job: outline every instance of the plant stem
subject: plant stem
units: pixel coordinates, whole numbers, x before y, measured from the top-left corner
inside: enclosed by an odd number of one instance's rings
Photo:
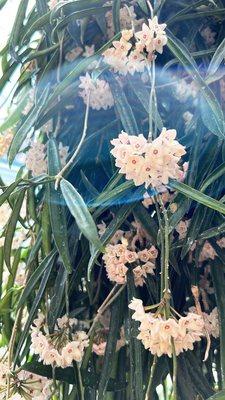
[[[58,188],[59,183],[63,176],[63,175],[73,163],[76,157],[79,152],[82,145],[85,139],[87,131],[88,123],[89,110],[90,100],[90,91],[88,92],[87,101],[86,110],[85,114],[83,131],[80,142],[79,143],[73,155],[67,163],[57,175],[56,177],[55,186],[56,191]]]
[[[145,400],[151,400],[151,396],[150,398],[152,387],[153,379],[156,366],[157,360],[157,355],[154,355],[153,362],[151,368],[150,376],[149,380],[148,385],[145,396]]]
[[[151,140],[152,140],[153,136],[153,106],[154,102],[155,84],[155,61],[153,58],[151,68],[151,88],[149,102],[149,132],[148,139]]]
[[[90,337],[96,324],[101,316],[106,310],[115,300],[120,294],[124,289],[126,286],[126,284],[122,285],[116,293],[114,294],[115,291],[118,286],[117,284],[116,284],[111,291],[98,310],[96,315],[94,319],[91,327],[88,333],[89,338]]]
[[[16,317],[13,328],[12,333],[9,344],[8,353],[8,365],[7,384],[7,395],[6,399],[9,399],[10,397],[10,378],[11,370],[13,355],[14,346],[16,338],[17,331],[19,322],[20,322],[22,317],[23,307],[21,307],[16,316]]]

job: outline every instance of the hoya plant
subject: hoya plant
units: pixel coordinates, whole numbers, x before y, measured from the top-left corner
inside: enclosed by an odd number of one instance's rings
[[[225,103],[225,0],[112,0],[16,0],[17,11],[8,39],[0,52],[2,72],[0,82],[2,112],[6,116],[0,126],[0,374],[0,399],[5,400],[225,400],[225,121],[224,117]],[[7,0],[0,0],[1,12],[10,5]]]

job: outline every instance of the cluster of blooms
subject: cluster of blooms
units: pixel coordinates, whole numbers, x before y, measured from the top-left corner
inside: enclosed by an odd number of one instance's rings
[[[183,117],[183,121],[184,119],[185,126],[188,126],[191,122],[193,118],[193,114],[191,112],[187,111],[185,113],[184,111]]]
[[[45,145],[39,142],[32,142],[31,146],[26,155],[26,165],[27,169],[31,171],[34,176],[37,176],[42,174],[47,173],[46,147]],[[62,167],[66,164],[66,159],[67,161],[69,147],[67,146],[63,146],[61,142],[60,141],[58,151],[59,149],[59,155]]]
[[[189,83],[184,79],[180,79],[177,83],[176,85],[175,94],[177,99],[182,103],[187,101],[189,97],[193,97],[191,98],[196,99],[197,95],[198,95],[199,89],[196,83],[197,82],[191,81],[193,82]],[[176,79],[177,81],[177,76]]]
[[[107,343],[108,329],[100,329],[96,331],[92,348],[92,351],[99,356],[103,356],[105,353],[105,351]],[[116,346],[116,351],[118,351],[126,344],[125,339],[124,329],[122,328],[121,327],[120,333],[120,337],[117,341]]]
[[[218,338],[219,336],[219,325],[218,310],[216,306],[209,314],[204,312],[202,312],[202,317],[204,321],[205,325],[205,329],[209,335],[213,336],[214,338]],[[188,310],[192,313],[198,314],[197,313],[197,311],[195,307],[192,307]]]
[[[57,319],[57,323],[53,334],[49,335],[46,324],[45,324],[43,315],[39,314],[38,318],[34,322],[34,326],[31,333],[32,349],[35,354],[39,355],[40,360],[45,364],[65,368],[72,365],[73,361],[80,362],[83,357],[85,348],[89,346],[89,340],[85,331],[75,330],[78,326],[78,320],[73,318],[69,318],[66,316]]]
[[[173,352],[172,347],[174,342],[175,351],[178,356],[182,351],[193,350],[195,341],[201,341],[201,338],[204,334],[205,325],[202,317],[195,313],[189,312],[186,317],[182,317],[178,320],[171,317],[167,319],[164,318],[160,315],[145,312],[142,301],[139,299],[134,298],[129,305],[130,309],[135,311],[132,318],[140,323],[138,339],[141,340],[145,348],[150,350],[152,354],[155,354],[159,357],[165,354],[171,357]]]
[[[163,203],[164,204],[168,203],[172,201],[174,197],[174,193],[171,193],[167,190],[166,190],[161,194],[161,198]],[[147,208],[152,205],[154,204],[153,197],[152,197],[147,193],[149,192],[145,192],[143,196],[144,200],[143,199],[142,203],[146,209]],[[176,207],[175,203],[171,203],[170,205],[170,209],[172,207],[172,212],[175,212],[176,211]],[[175,205],[173,208],[172,204],[173,205]]]
[[[175,229],[179,235],[179,239],[184,239],[186,236],[187,230],[190,223],[190,220],[181,220],[175,228]]]
[[[143,286],[147,274],[154,274],[155,265],[155,261],[157,257],[158,253],[157,249],[153,245],[148,249],[146,248],[140,251],[133,251],[129,250],[128,240],[122,236],[121,243],[115,244],[108,244],[105,249],[105,254],[103,255],[103,259],[105,263],[105,267],[107,272],[107,275],[110,280],[119,284],[124,284],[127,278],[126,276],[129,268],[129,264],[131,264],[135,267],[132,269],[134,276],[134,281],[136,286]]]
[[[114,103],[113,96],[109,84],[105,80],[99,79],[92,79],[89,73],[86,73],[86,75],[80,78],[80,82],[81,82],[79,86],[80,90],[79,94],[83,99],[84,103],[87,104],[89,98],[89,104],[92,109],[98,110],[103,109],[105,110],[112,107]]]
[[[120,173],[125,174],[127,180],[133,180],[135,185],[137,186],[145,184],[146,189],[150,186],[162,191],[162,186],[167,185],[170,178],[182,180],[184,173],[178,164],[181,158],[186,152],[183,146],[175,140],[176,134],[176,130],[167,130],[163,128],[161,135],[149,144],[142,134],[136,136],[131,136],[124,132],[121,133],[117,139],[114,139],[110,142],[114,145],[114,149],[110,151],[116,159],[116,166],[120,168]]]
[[[134,27],[138,28],[142,24],[143,20],[141,19],[137,20],[135,11],[133,6],[129,7],[121,7],[120,12],[120,26],[121,30],[131,29],[132,23],[133,21]],[[106,22],[107,34],[108,38],[112,38],[115,34],[114,28],[113,17],[112,11],[108,11],[105,16],[106,20]]]
[[[206,45],[208,46],[212,46],[215,42],[215,38],[217,34],[216,32],[212,31],[212,29],[208,26],[204,28],[200,31],[200,33],[201,35],[204,40]]]
[[[200,263],[205,261],[206,260],[210,259],[214,260],[217,255],[216,251],[214,249],[208,241],[206,240],[204,244],[199,257],[199,261]]]
[[[22,370],[16,374],[11,372],[10,387],[10,399],[17,400],[23,399],[42,400],[46,400],[51,394],[51,388],[52,381],[44,377]],[[7,380],[7,376],[9,372],[8,368],[7,359],[7,351],[8,350],[4,349],[4,353],[0,363],[0,400],[6,400]]]
[[[5,155],[9,148],[12,140],[13,139],[13,135],[11,131],[12,130],[7,130],[5,134],[0,134],[0,156],[1,158],[4,154]]]
[[[148,20],[148,25],[144,23],[141,31],[135,33],[131,30],[123,30],[121,39],[118,41],[113,41],[113,47],[106,50],[103,54],[106,63],[112,67],[114,71],[125,75],[128,73],[133,74],[136,72],[143,72],[147,62],[151,62],[155,56],[155,52],[162,53],[163,49],[167,42],[167,37],[165,31],[166,24],[158,24],[158,19],[156,17]],[[135,46],[133,44],[135,38]]]
[[[72,62],[77,59],[81,55],[86,58],[91,56],[94,55],[95,51],[95,46],[94,44],[90,46],[85,46],[85,50],[84,51],[82,47],[76,47],[70,51],[65,55],[65,59],[69,62]]]

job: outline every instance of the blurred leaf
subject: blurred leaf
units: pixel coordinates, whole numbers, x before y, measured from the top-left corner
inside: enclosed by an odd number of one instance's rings
[[[103,399],[105,394],[112,370],[113,364],[115,358],[117,341],[119,337],[120,328],[122,320],[121,311],[121,294],[114,302],[111,308],[111,312],[109,329],[104,357],[98,389],[98,393],[99,399]]]
[[[9,271],[11,271],[11,252],[13,239],[18,221],[19,219],[20,212],[24,199],[25,194],[25,190],[24,190],[22,191],[21,191],[14,205],[13,206],[13,210],[9,220],[7,224],[5,235],[4,248],[4,256],[6,265]]]
[[[10,165],[11,165],[25,140],[27,136],[27,135],[34,126],[35,123],[39,116],[48,94],[48,88],[46,88],[41,95],[39,99],[36,104],[28,115],[25,120],[17,131],[11,143],[11,145],[8,153],[8,157]]]
[[[44,365],[40,362],[33,361],[23,365],[23,370],[27,371],[52,379],[52,367],[48,365]],[[55,368],[55,373],[56,379],[73,385],[76,383],[75,379],[74,370],[71,366],[63,369],[61,368]],[[84,386],[92,387],[97,389],[99,381],[99,375],[95,373],[92,373],[87,370],[83,378]],[[108,384],[107,391],[122,390],[121,384],[115,380],[110,378]]]
[[[217,48],[211,60],[207,71],[207,75],[206,77],[207,79],[215,74],[219,67],[222,62],[224,61],[225,57],[225,37],[223,40]]]
[[[219,235],[225,232],[225,223],[222,224],[216,227],[210,228],[207,230],[203,232],[199,235],[197,239],[200,240],[208,239]]]
[[[224,125],[225,127],[223,112],[221,108],[219,103],[214,94],[211,90],[205,83],[203,79],[199,73],[197,65],[188,50],[182,42],[170,33],[168,35],[168,46],[171,51],[178,59],[192,78],[198,85],[202,95],[203,96],[201,104],[201,113],[204,124],[215,134],[224,140],[225,135],[224,130]]]
[[[208,400],[224,400],[225,398],[225,390],[223,390],[219,392],[207,399]]]
[[[63,265],[61,265],[58,270],[57,277],[56,277],[53,289],[53,293],[51,299],[49,307],[48,318],[48,324],[50,332],[51,333],[54,329],[55,324],[57,319],[59,316],[59,312],[61,308],[61,305],[65,289],[65,284],[67,277],[67,273]]]
[[[114,31],[116,33],[120,32],[120,16],[121,0],[114,0],[112,6],[113,19]]]
[[[60,189],[56,190],[54,182],[48,184],[48,201],[52,231],[56,246],[62,259],[62,261],[68,273],[72,272],[71,260],[69,250],[68,239],[67,226],[65,205],[62,194]],[[47,151],[48,157],[48,170],[50,175],[53,176],[57,175],[61,168],[61,165],[58,152],[57,143],[53,138],[48,141],[48,147]]]
[[[221,373],[223,385],[225,384],[225,295],[224,297],[225,289],[225,282],[224,271],[221,264],[215,259],[212,263],[210,271],[212,278],[216,299],[218,310],[219,317],[220,339],[220,353],[221,369]]]
[[[137,339],[139,332],[139,323],[132,318],[133,311],[129,309],[128,312],[128,323],[129,341],[130,355],[129,353],[130,363],[130,393],[129,400],[143,400],[143,387],[142,354],[142,345],[141,341]],[[128,270],[127,277],[127,282],[128,304],[129,304],[133,298],[133,297],[137,297],[133,277],[133,272]]]
[[[187,185],[183,183],[176,181],[171,181],[169,184],[170,187],[178,191],[183,194],[187,197],[210,208],[223,214],[225,214],[225,206],[223,203],[208,196],[195,189],[194,189]]]
[[[28,4],[28,0],[21,0],[18,9],[14,23],[12,28],[9,40],[9,52],[14,60],[18,62],[18,57],[16,49],[20,35],[21,31],[22,30]]]
[[[122,88],[115,78],[114,78],[112,74],[111,73],[110,85],[114,99],[116,109],[121,119],[121,120],[123,127],[128,134],[137,134],[139,130],[131,107],[127,100],[126,96]]]
[[[24,343],[24,342],[28,336],[29,330],[34,318],[37,311],[40,303],[43,297],[44,292],[54,263],[55,255],[51,259],[51,264],[50,261],[48,267],[45,271],[42,276],[42,277],[39,288],[36,295],[31,308],[29,311],[29,315],[21,333],[18,344],[17,343],[16,352],[14,358],[14,365],[16,365],[21,350]]]
[[[30,28],[26,30],[21,40],[21,43],[23,43],[27,41],[36,31],[40,30],[45,27],[45,25],[49,22],[50,18],[50,16],[51,12],[49,10],[49,12],[34,21],[34,22],[30,27]]]
[[[21,179],[18,180],[9,185],[3,192],[0,196],[0,206],[5,202],[17,187],[21,181]]]
[[[225,174],[225,163],[224,163],[220,165],[210,174],[209,174],[201,186],[200,189],[201,192],[204,192],[208,186],[212,184],[214,181],[218,179]]]
[[[17,306],[17,310],[24,305],[29,295],[31,294],[37,283],[44,273],[47,268],[51,268],[51,266],[55,258],[56,252],[55,248],[50,254],[48,254],[33,273],[26,284],[18,304]]]

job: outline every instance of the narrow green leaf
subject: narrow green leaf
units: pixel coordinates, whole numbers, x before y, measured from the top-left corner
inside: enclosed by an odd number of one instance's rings
[[[212,238],[221,234],[225,232],[225,223],[222,224],[217,227],[214,227],[207,230],[203,232],[198,236],[197,240],[202,240]]]
[[[216,180],[220,178],[221,176],[225,175],[225,162],[220,165],[210,174],[207,177],[201,186],[200,189],[201,192],[205,192],[206,188],[210,185]]]
[[[223,40],[217,48],[210,62],[207,72],[207,79],[215,74],[219,67],[222,62],[224,61],[225,57],[225,37]]]
[[[121,0],[114,0],[113,3],[112,7],[113,17],[114,32],[116,33],[120,32],[120,16]]]
[[[22,180],[18,180],[14,182],[6,188],[0,196],[0,206],[5,202],[17,187],[21,181]]]
[[[121,315],[121,298],[121,294],[114,302],[111,308],[111,313],[109,331],[107,339],[107,343],[103,363],[98,390],[99,399],[103,399],[106,392],[115,357],[116,351],[116,344],[119,337],[119,332],[122,320]]]
[[[110,84],[110,85],[114,99],[116,109],[120,117],[123,127],[128,134],[136,134],[139,132],[137,124],[131,107],[127,100],[126,96],[123,90],[113,75],[111,75]]]
[[[224,400],[225,398],[225,389],[215,394],[206,400]]]
[[[34,22],[30,27],[30,28],[26,30],[24,35],[21,40],[21,43],[23,43],[29,39],[35,32],[44,28],[47,23],[49,23],[50,19],[51,10],[49,12],[34,21]]]
[[[139,323],[132,319],[133,310],[128,309],[128,323],[129,337],[130,359],[130,393],[129,400],[143,400],[143,380],[142,359],[142,346],[141,341],[137,339],[139,332],[139,328],[138,330]],[[134,283],[132,271],[128,271],[127,278],[127,283],[128,305],[134,297],[138,297],[136,295],[136,291]]]
[[[68,240],[67,225],[64,202],[63,197],[60,190],[55,190],[54,182],[48,185],[48,201],[50,216],[51,225],[54,239],[55,243],[63,262],[65,268],[67,269],[68,273],[72,272],[71,260],[70,259]],[[56,141],[53,139],[48,140],[48,147],[47,151],[48,157],[48,170],[50,175],[53,176],[57,175],[61,168],[57,145]]]
[[[96,225],[88,209],[88,208],[80,194],[76,190],[69,182],[64,179],[62,179],[60,183],[61,190],[66,203],[71,213],[75,219],[78,226],[80,230],[83,234],[97,249],[101,249],[102,247],[101,241],[100,241]]]
[[[175,181],[171,181],[169,184],[170,187],[178,191],[183,194],[187,197],[210,208],[223,214],[225,214],[225,205],[221,202],[212,198],[189,186],[183,183]]]
[[[11,32],[11,34],[9,40],[9,51],[12,57],[15,61],[18,61],[18,58],[16,50],[16,46],[17,46],[21,31],[23,27],[23,24],[25,17],[28,4],[28,0],[21,0],[18,9],[13,26]]]
[[[39,116],[41,110],[46,100],[48,93],[48,88],[46,88],[41,95],[38,101],[36,106],[34,107],[16,133],[13,139],[8,153],[8,157],[10,165],[11,165],[20,149],[30,130],[34,125]]]
[[[63,297],[65,290],[65,284],[67,277],[67,273],[63,265],[62,264],[59,268],[53,289],[53,294],[51,298],[48,315],[48,324],[50,332],[51,332],[55,329],[54,328],[56,321],[60,314],[59,315],[60,308],[61,310]]]
[[[212,277],[214,290],[215,291],[216,301],[218,309],[219,318],[220,338],[220,351],[221,369],[221,373],[223,385],[224,388],[225,382],[225,295],[224,297],[225,289],[225,282],[224,271],[222,267],[222,266],[223,265],[216,260],[212,262],[212,263],[210,272]]]
[[[7,226],[5,234],[4,248],[4,252],[5,262],[7,267],[11,272],[11,251],[13,239],[18,221],[19,219],[20,212],[23,202],[25,194],[25,190],[21,191],[13,207],[13,210],[9,220]]]
[[[224,128],[225,124],[224,119],[223,112],[219,103],[214,94],[209,87],[208,87],[199,73],[197,65],[194,60],[190,53],[183,43],[169,32],[168,37],[168,46],[171,51],[177,58],[181,63],[192,78],[198,84],[201,91],[202,96],[201,109],[201,114],[204,124],[215,134],[224,140],[225,134],[225,130]]]
[[[26,284],[26,285],[20,298],[19,302],[17,306],[17,310],[22,306],[23,306],[26,301],[28,297],[35,287],[37,283],[47,268],[51,267],[52,264],[56,254],[56,250],[54,250],[49,254],[48,254],[33,273]]]

